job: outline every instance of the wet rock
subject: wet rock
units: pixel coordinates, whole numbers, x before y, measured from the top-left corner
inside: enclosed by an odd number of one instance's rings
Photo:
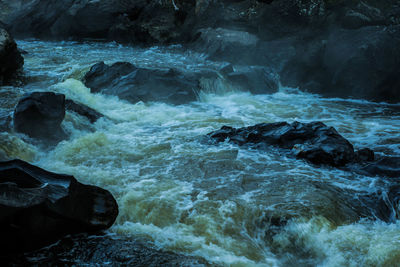
[[[339,134],[333,127],[329,127],[320,122],[303,123],[295,122],[291,124],[284,122],[276,123],[265,123],[252,126],[235,129],[230,127],[224,126],[219,130],[207,134],[214,142],[222,142],[227,141],[237,144],[241,146],[245,145],[252,146],[262,149],[266,149],[270,146],[275,146],[290,150],[295,154],[297,158],[301,158],[315,164],[324,164],[334,166],[342,166],[353,161],[355,154],[352,144]]]
[[[382,176],[394,178],[400,178],[400,157],[381,157],[376,160],[365,165],[360,168],[361,173],[363,173],[367,174],[371,176]]]
[[[65,102],[65,106],[66,110],[72,111],[78,114],[87,118],[92,123],[96,122],[99,118],[103,117],[104,115],[91,108],[87,106],[69,99],[66,99]]]
[[[21,69],[24,63],[24,60],[19,51],[15,42],[9,33],[0,25],[0,86],[3,84],[7,84],[11,82],[15,79],[18,73]]]
[[[0,163],[0,231],[2,237],[0,241],[0,254],[5,255],[11,252],[25,251],[40,247],[55,241],[68,234],[103,230],[111,226],[118,215],[118,206],[111,193],[98,187],[81,184],[72,176],[57,174],[49,172],[20,160],[15,160]]]
[[[4,261],[7,261],[11,266],[15,265],[19,266],[24,265],[49,265],[53,266],[66,265],[103,265],[107,262],[113,266],[183,266],[212,266],[202,259],[197,257],[187,256],[165,251],[156,248],[147,241],[136,238],[129,238],[115,235],[91,236],[81,234],[70,237],[66,237],[56,244],[40,250],[22,255],[13,256],[5,258]]]
[[[52,92],[33,92],[26,95],[20,99],[15,109],[13,119],[15,131],[23,133],[31,137],[51,141],[59,141],[66,138],[66,134],[62,128],[61,124],[65,116],[65,96],[62,94],[56,94]]]
[[[255,49],[260,39],[256,35],[243,31],[233,30],[221,28],[214,29],[210,28],[206,29],[200,29],[197,34],[196,33],[197,38],[193,44],[192,48],[207,54],[210,59],[216,60],[229,58],[232,61],[238,64],[245,63],[246,51],[251,51]]]
[[[115,95],[132,103],[136,103],[140,101],[157,101],[175,104],[183,104],[196,100],[196,93],[200,88],[200,79],[216,77],[216,73],[211,72],[201,73],[184,73],[173,69],[167,70],[149,69],[139,68],[127,62],[119,62],[109,66],[102,62],[94,65],[84,77],[84,82],[87,87],[91,89],[91,92],[99,92],[104,94]]]
[[[279,78],[278,74],[269,68],[258,66],[237,66],[233,67],[230,65],[224,67],[221,71],[224,75],[225,79],[236,89],[238,89],[241,91],[248,91],[254,94],[261,94],[274,93],[278,91],[279,87]]]

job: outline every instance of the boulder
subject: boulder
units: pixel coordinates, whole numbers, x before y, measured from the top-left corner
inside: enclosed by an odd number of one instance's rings
[[[139,68],[127,62],[117,62],[110,66],[100,62],[91,67],[90,71],[85,75],[84,80],[85,85],[90,88],[91,92],[115,95],[122,99],[126,100],[132,103],[136,103],[140,101],[157,101],[175,104],[184,104],[196,100],[196,93],[200,88],[200,79],[210,78],[218,76],[214,72],[198,73],[184,73],[173,69],[167,70],[151,69]]]
[[[294,122],[290,124],[285,122],[279,122],[275,123],[264,123],[236,129],[231,127],[224,126],[219,130],[209,133],[208,136],[215,142],[222,142],[226,141],[234,143],[241,146],[245,145],[259,148],[266,149],[270,146],[275,146],[292,151],[297,158],[301,158],[315,164],[322,164],[334,166],[342,166],[353,161],[355,157],[355,153],[352,144],[339,134],[333,127],[329,127],[321,122],[302,123],[298,122]]]
[[[65,116],[65,96],[62,94],[58,94],[51,92],[32,92],[34,93],[29,93],[20,99],[15,109],[13,119],[15,131],[23,133],[31,137],[41,139],[52,141],[58,141],[66,138],[66,134],[62,128],[61,124]]]
[[[42,169],[20,160],[14,160],[0,163],[0,231],[2,237],[0,241],[0,254],[4,255],[12,252],[25,251],[41,247],[55,241],[68,234],[84,232],[92,232],[107,229],[113,224],[118,214],[118,206],[110,192],[95,186],[81,184],[72,176],[57,174]]]
[[[0,85],[9,83],[16,78],[18,72],[22,67],[24,63],[24,59],[23,58],[18,50],[17,45],[9,33],[3,28],[2,28],[0,23]]]
[[[87,106],[69,99],[66,99],[65,102],[65,106],[66,110],[72,111],[80,115],[85,117],[92,123],[96,122],[99,119],[104,116],[104,115],[91,108]]]

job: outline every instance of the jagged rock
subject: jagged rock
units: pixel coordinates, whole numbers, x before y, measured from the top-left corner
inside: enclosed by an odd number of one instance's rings
[[[0,85],[9,83],[16,78],[17,73],[22,67],[24,63],[24,60],[19,51],[15,42],[8,32],[3,28],[2,28],[0,23]]]
[[[58,94],[51,92],[35,92],[27,94],[19,100],[14,112],[13,123],[14,121],[14,129],[18,132],[24,133],[31,137],[45,140],[58,141],[66,138],[66,134],[62,128],[61,124],[65,116],[65,96],[62,94]]]
[[[9,253],[34,249],[55,241],[68,234],[97,231],[109,228],[115,220],[118,214],[118,206],[110,192],[95,186],[81,184],[72,176],[58,174],[46,171],[42,169],[20,160],[14,160],[0,163],[0,231],[2,237],[0,241],[0,254],[4,255]]]
[[[66,110],[72,111],[77,113],[78,114],[87,118],[92,123],[96,122],[99,118],[103,117],[104,115],[89,107],[82,104],[69,99],[66,99],[65,102],[65,106]]]
[[[208,136],[216,142],[223,142],[226,140],[241,146],[246,145],[253,146],[264,149],[270,146],[275,146],[286,149],[290,149],[295,154],[297,158],[302,158],[314,164],[324,164],[334,166],[342,166],[353,161],[355,154],[352,144],[339,134],[333,127],[329,127],[320,122],[303,123],[295,122],[291,124],[284,122],[266,123],[236,129],[231,127],[224,126],[219,130],[209,133]]]
[[[91,92],[100,92],[104,94],[116,95],[121,98],[133,103],[141,101],[159,101],[174,104],[183,104],[196,100],[196,93],[200,88],[200,78],[216,78],[217,74],[212,72],[187,74],[173,69],[167,70],[160,70],[139,68],[127,62],[117,62],[110,66],[101,62],[94,65],[84,77],[84,82],[87,87],[91,89]]]

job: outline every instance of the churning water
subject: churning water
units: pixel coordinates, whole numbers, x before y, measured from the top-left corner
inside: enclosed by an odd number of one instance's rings
[[[158,247],[185,254],[201,256],[211,263],[230,266],[400,266],[400,221],[388,223],[360,217],[362,206],[353,206],[359,196],[386,190],[389,185],[398,181],[364,176],[327,167],[316,167],[299,160],[287,157],[278,150],[257,151],[225,143],[215,146],[203,142],[202,136],[225,125],[240,127],[263,122],[296,121],[308,122],[318,120],[334,127],[358,148],[369,147],[379,154],[400,156],[400,106],[356,100],[327,99],[286,87],[271,95],[253,95],[247,92],[230,91],[222,85],[199,93],[198,101],[185,105],[175,106],[156,102],[131,104],[109,95],[92,94],[80,80],[93,64],[102,61],[109,63],[127,61],[142,67],[167,69],[172,67],[187,71],[194,71],[219,68],[223,63],[207,61],[202,55],[183,51],[178,47],[141,49],[121,46],[111,43],[42,42],[33,41],[19,41],[18,45],[29,53],[25,55],[25,70],[29,83],[23,88],[1,87],[1,113],[9,111],[22,93],[34,90],[59,92],[106,115],[94,124],[74,113],[68,111],[63,126],[72,136],[49,150],[33,144],[19,134],[8,132],[1,133],[0,152],[12,158],[17,157],[52,171],[74,175],[79,181],[100,186],[111,191],[119,203],[120,215],[110,231],[127,236],[133,235],[149,238]]]

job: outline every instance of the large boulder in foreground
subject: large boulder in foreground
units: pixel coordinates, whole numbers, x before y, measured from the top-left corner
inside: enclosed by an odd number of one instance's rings
[[[65,96],[62,94],[58,94],[51,92],[35,92],[27,94],[21,98],[16,107],[14,113],[14,129],[31,137],[41,139],[53,141],[58,141],[65,138],[66,134],[61,127],[61,124],[65,116]]]
[[[198,91],[200,86],[200,78],[209,78],[216,75],[214,73],[194,74],[183,73],[177,70],[172,69],[168,70],[151,69],[139,68],[127,62],[117,62],[110,66],[101,62],[92,66],[89,72],[85,74],[84,81],[85,85],[95,93],[100,93],[117,96],[132,103],[152,101],[157,101],[175,104],[184,104],[196,100],[196,91]]]
[[[118,206],[110,192],[95,186],[81,184],[72,176],[58,174],[46,171],[20,160],[15,160],[6,162],[0,162],[0,232],[1,236],[0,243],[0,254],[28,250],[40,247],[55,241],[68,234],[97,231],[109,228],[115,220],[118,214]]]
[[[3,28],[2,28],[0,23],[0,86],[8,83],[16,77],[17,73],[22,67],[24,63],[24,60],[17,48],[17,46],[15,42],[8,32]]]
[[[207,134],[214,142],[224,142],[225,140],[240,145],[254,146],[258,148],[264,149],[270,146],[275,146],[286,149],[292,150],[295,154],[297,158],[301,158],[315,164],[324,164],[334,166],[342,166],[353,161],[356,156],[352,144],[339,134],[333,127],[329,127],[321,122],[316,122],[306,123],[294,122],[290,124],[286,122],[279,122],[275,123],[264,123],[236,129],[228,126],[224,126],[219,130]]]

